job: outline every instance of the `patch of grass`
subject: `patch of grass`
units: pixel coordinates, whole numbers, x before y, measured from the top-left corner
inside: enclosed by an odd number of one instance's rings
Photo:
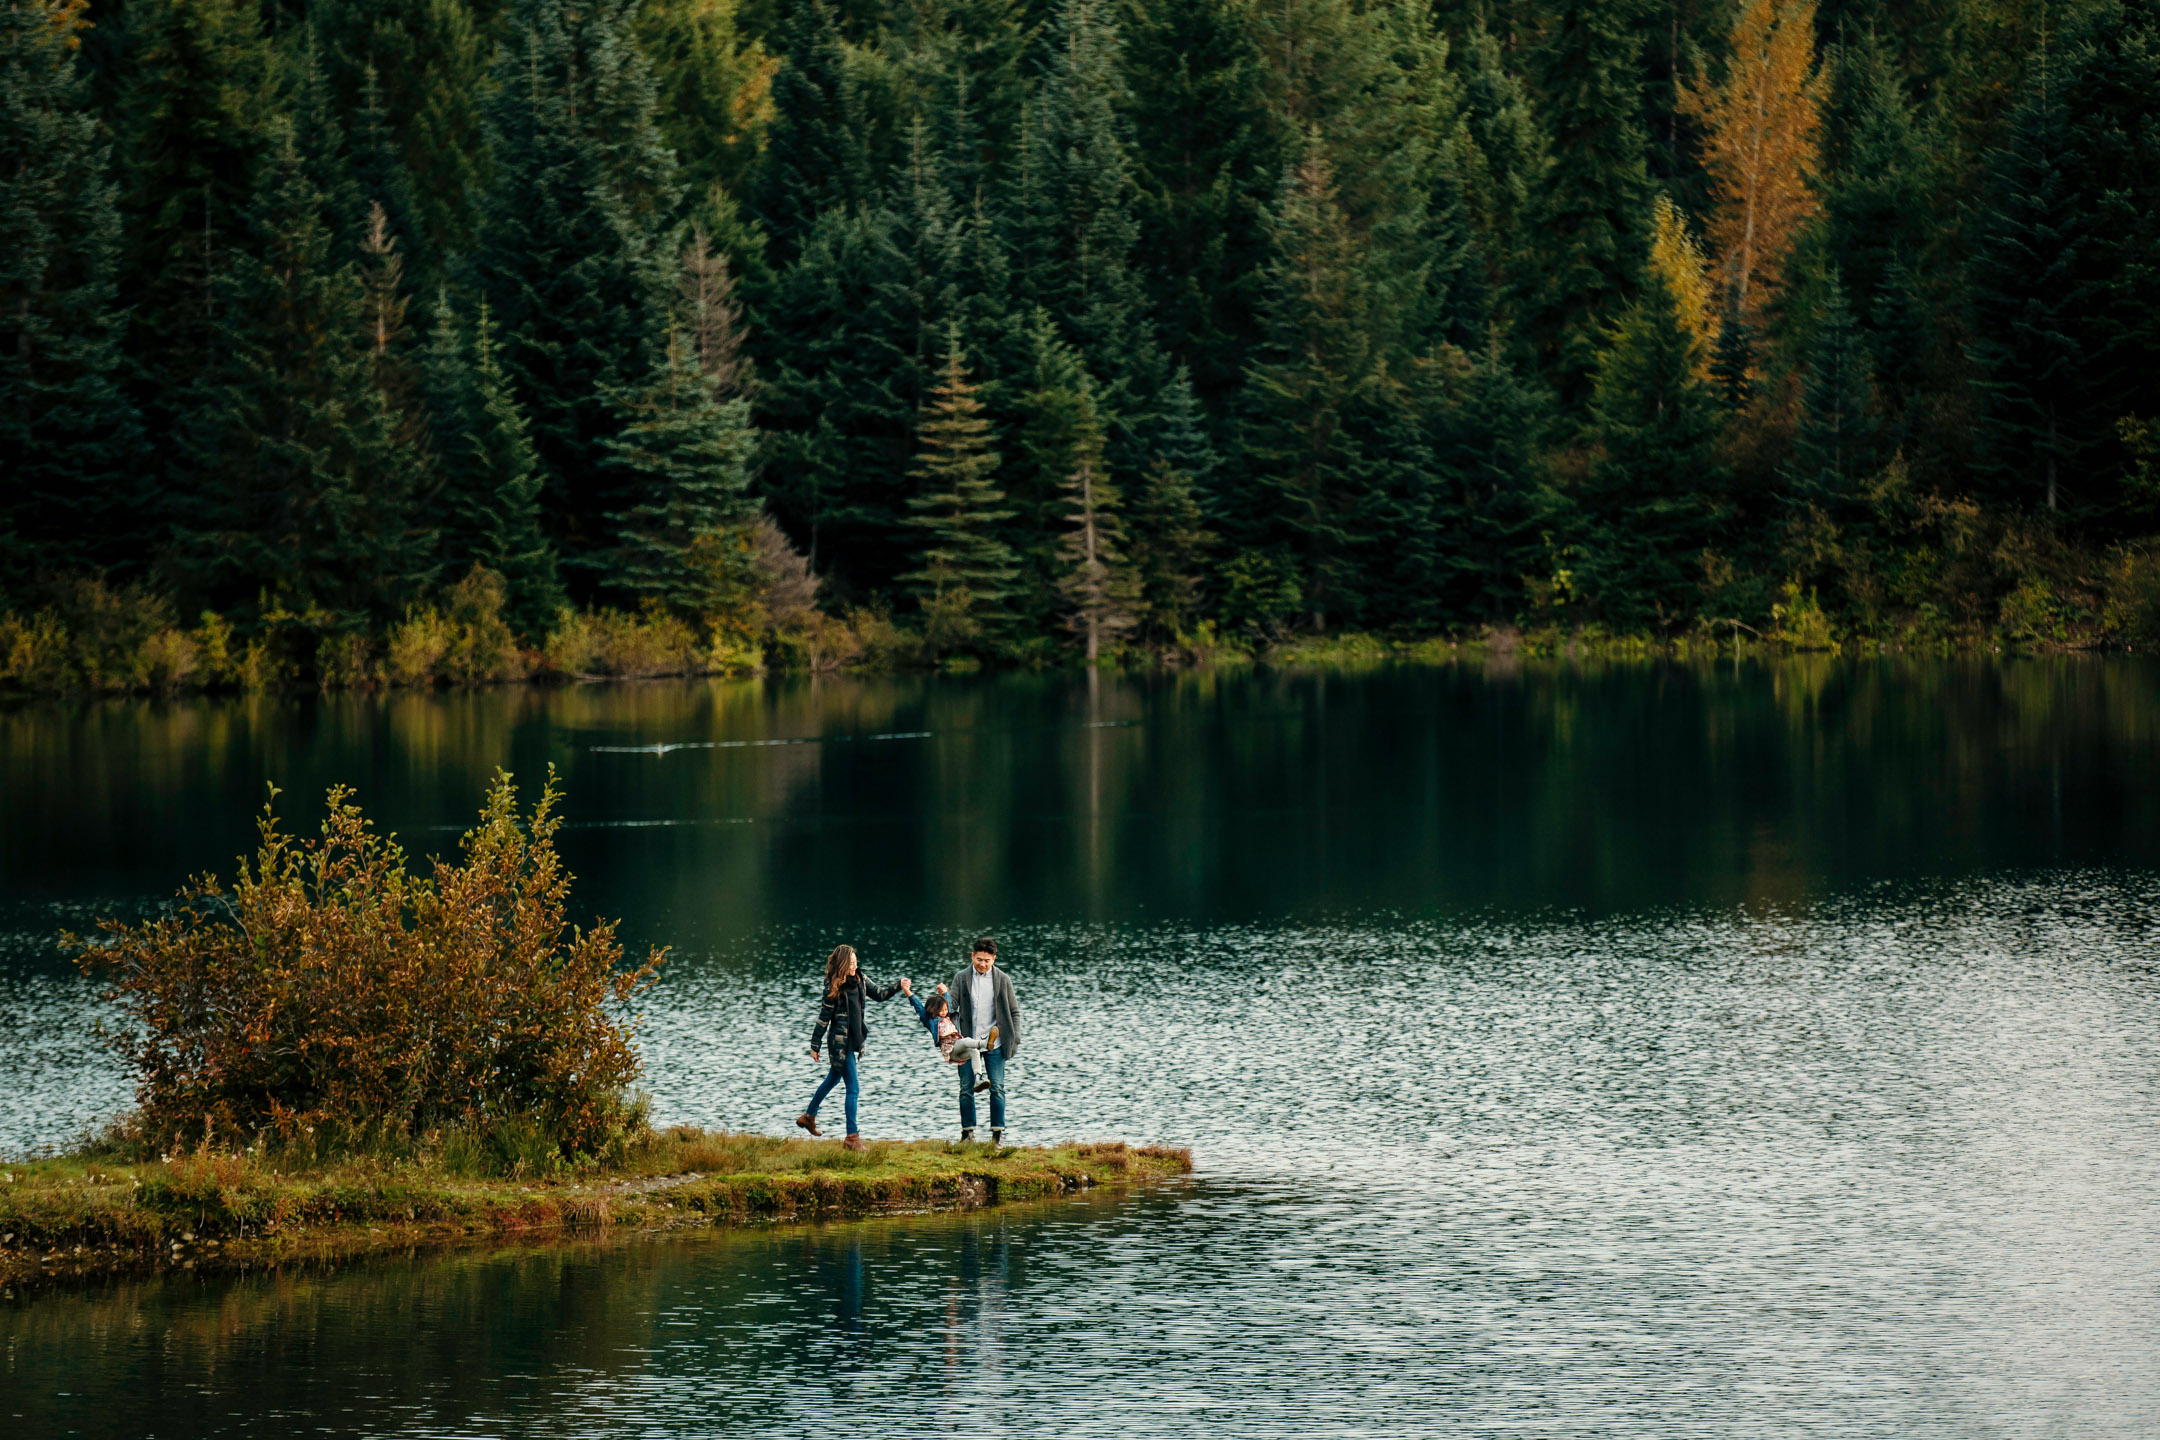
[[[354,1155],[315,1165],[261,1151],[195,1152],[139,1159],[111,1148],[0,1166],[0,1279],[127,1268],[267,1263],[292,1255],[330,1256],[476,1235],[549,1234],[623,1227],[723,1224],[971,1208],[1188,1173],[1190,1151],[1116,1143],[1021,1147],[935,1141],[872,1142],[860,1153],[837,1141],[745,1135],[680,1127],[647,1135],[613,1164],[525,1180],[459,1174],[448,1145],[397,1156]]]

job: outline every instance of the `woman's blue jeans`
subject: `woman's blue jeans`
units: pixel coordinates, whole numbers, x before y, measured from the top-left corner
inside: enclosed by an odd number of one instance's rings
[[[834,1053],[829,1073],[815,1091],[808,1107],[808,1114],[814,1119],[822,1102],[835,1086],[845,1081],[845,1107],[846,1133],[850,1135],[859,1133],[857,1116],[860,1087],[859,1083],[857,1054],[842,1047]]]

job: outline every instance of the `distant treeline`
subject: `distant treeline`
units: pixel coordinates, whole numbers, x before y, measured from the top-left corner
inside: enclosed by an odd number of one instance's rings
[[[458,610],[530,665],[606,625],[664,627],[686,656],[909,654],[1031,661],[1355,630],[1402,636],[1513,627],[1668,637],[1728,624],[1813,645],[1839,638],[2137,639],[2160,628],[2160,209],[2160,0],[772,0],[0,0],[0,598],[17,652],[104,624],[282,675],[384,673],[397,627],[447,625]]]

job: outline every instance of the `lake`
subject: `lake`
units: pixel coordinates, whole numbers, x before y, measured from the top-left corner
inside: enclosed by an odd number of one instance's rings
[[[96,998],[50,948],[52,932],[154,904],[192,870],[232,870],[272,781],[289,824],[312,827],[325,787],[341,781],[414,852],[451,848],[495,768],[563,778],[576,912],[622,917],[626,941],[675,947],[646,1011],[644,1046],[657,1119],[785,1133],[820,1072],[806,1057],[818,965],[834,942],[857,944],[872,978],[949,976],[973,933],[996,933],[1026,1009],[1011,1139],[1121,1138],[1192,1146],[1196,1176],[1145,1191],[988,1213],[453,1253],[238,1277],[137,1278],[0,1296],[0,1429],[25,1435],[947,1435],[2150,1436],[2160,1422],[2160,665],[2124,659],[1794,661],[1689,665],[1517,663],[1322,671],[694,682],[419,695],[41,704],[0,712],[0,1155],[60,1144],[126,1104],[126,1086],[95,1045]],[[873,1011],[862,1118],[872,1138],[956,1133],[950,1079],[900,1001]]]

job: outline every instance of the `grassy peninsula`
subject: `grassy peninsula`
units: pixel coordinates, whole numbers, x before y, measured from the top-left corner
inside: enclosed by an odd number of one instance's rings
[[[928,1141],[873,1142],[859,1154],[839,1142],[671,1129],[642,1136],[614,1163],[534,1177],[478,1171],[454,1145],[400,1157],[350,1155],[313,1165],[247,1151],[133,1158],[111,1148],[0,1166],[0,1284],[113,1270],[231,1268],[508,1237],[542,1238],[610,1229],[656,1229],[972,1209],[1178,1175],[1191,1170],[1190,1151],[1115,1143],[1020,1147]]]
[[[839,1142],[651,1127],[631,1003],[653,979],[667,952],[626,960],[611,922],[580,928],[565,921],[571,878],[553,847],[559,794],[551,778],[534,808],[521,814],[510,775],[499,774],[458,857],[416,866],[336,788],[317,837],[292,836],[266,808],[258,853],[227,882],[199,876],[162,913],[138,925],[105,920],[94,937],[62,937],[86,973],[103,981],[121,1020],[108,1041],[136,1081],[136,1106],[99,1140],[57,1157],[0,1166],[0,1279],[121,1268],[270,1263],[480,1237],[969,1208],[1187,1172],[1189,1152],[1110,1143],[1028,1148],[918,1141],[873,1143],[858,1153]]]

